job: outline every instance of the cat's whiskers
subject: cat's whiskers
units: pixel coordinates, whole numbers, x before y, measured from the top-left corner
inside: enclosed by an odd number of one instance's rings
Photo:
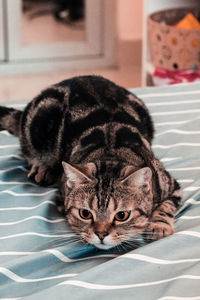
[[[53,241],[45,243],[42,248],[46,248],[44,249],[51,248],[56,248],[64,246],[71,244],[77,243],[79,242],[78,238],[77,240],[73,239],[69,240],[61,241]]]
[[[50,235],[52,234],[52,239],[44,242],[42,245],[42,249],[55,248],[61,247],[64,246],[71,244],[80,242],[80,236],[76,233],[70,230],[71,231],[58,231],[54,232],[48,231],[49,236]],[[54,239],[53,235],[57,235],[56,239],[55,237]],[[37,247],[33,247],[33,251],[35,249],[37,249]],[[65,236],[69,234],[69,238],[68,236]],[[41,246],[40,249],[41,251]]]
[[[157,233],[152,231],[151,232],[147,231],[146,231],[142,233],[144,237],[144,241],[149,241],[147,242],[155,241],[155,237],[157,237]]]

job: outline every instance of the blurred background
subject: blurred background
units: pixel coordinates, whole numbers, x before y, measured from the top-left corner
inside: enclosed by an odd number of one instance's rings
[[[48,86],[73,76],[91,74],[101,75],[127,88],[131,88],[149,85],[162,85],[186,82],[200,81],[200,0],[83,0],[0,0],[0,101],[11,101],[17,99],[25,99],[30,100],[42,90]]]
[[[134,0],[41,0],[0,0],[0,70],[0,101],[11,101],[17,99],[30,99],[49,85],[73,76],[87,74],[96,74],[104,76],[127,88],[141,86],[141,51],[142,29],[142,1]]]

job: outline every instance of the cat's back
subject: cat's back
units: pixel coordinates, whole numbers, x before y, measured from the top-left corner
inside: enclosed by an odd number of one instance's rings
[[[63,127],[63,136],[61,146],[64,153],[72,153],[69,158],[73,161],[83,161],[87,156],[87,159],[93,159],[91,155],[102,156],[114,155],[124,149],[132,148],[142,143],[145,139],[150,144],[153,136],[153,125],[147,108],[141,100],[127,90],[104,78],[99,76],[81,76],[83,77],[73,78],[69,81],[62,81],[59,86],[66,87],[69,83],[70,93],[67,103],[68,109],[65,125]],[[72,149],[68,152],[69,145],[72,145]]]
[[[102,126],[107,124],[108,128],[114,128],[114,125],[119,128],[121,126],[127,126],[135,131],[137,130],[150,142],[152,141],[154,128],[148,109],[142,100],[126,89],[118,85],[111,81],[100,76],[82,76],[61,82],[59,86],[65,86],[69,85],[70,91],[68,102],[68,104],[71,121],[73,124],[75,132],[79,126],[82,130],[84,126],[89,127]]]
[[[100,124],[107,123],[124,123],[131,126],[136,126],[138,123],[140,128],[149,128],[153,130],[150,116],[147,108],[143,102],[133,94],[126,89],[118,85],[111,81],[100,76],[80,76],[61,82],[56,86],[60,89],[64,88],[69,90],[68,98],[65,104],[67,104],[71,119],[72,122],[79,122],[90,123],[94,122],[94,124],[99,122]]]
[[[123,143],[122,138],[124,135],[127,140],[130,131],[138,130],[150,143],[153,135],[153,126],[147,109],[143,102],[127,90],[100,76],[79,76],[55,84],[43,91],[29,103],[24,111],[21,124],[22,130],[22,143],[26,149],[31,139],[31,143],[37,151],[50,151],[55,147],[59,147],[65,151],[66,146],[72,145],[74,141],[80,138],[83,146],[89,143],[97,144],[101,142],[105,145],[105,136],[111,135],[112,137],[116,136],[120,143]],[[89,136],[89,138],[84,137]]]
[[[80,76],[71,78],[60,82],[44,90],[28,104],[23,113],[23,120],[26,121],[28,115],[30,121],[42,114],[50,114],[51,118],[56,117],[57,120],[61,115],[65,116],[66,112],[69,112],[71,120],[72,121],[83,118],[93,112],[95,112],[95,116],[103,112],[107,112],[106,116],[110,117],[107,121],[111,121],[111,116],[117,112],[122,114],[126,111],[127,112],[126,116],[128,119],[128,114],[130,115],[139,121],[143,121],[142,119],[148,115],[148,111],[143,102],[127,90],[117,85],[111,81],[100,76],[89,76]]]

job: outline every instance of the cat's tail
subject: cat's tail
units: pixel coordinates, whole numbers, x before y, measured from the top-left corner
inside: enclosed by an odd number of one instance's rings
[[[12,134],[16,136],[19,136],[20,130],[20,121],[22,113],[22,111],[11,108],[0,106],[0,131],[5,130],[9,131]]]

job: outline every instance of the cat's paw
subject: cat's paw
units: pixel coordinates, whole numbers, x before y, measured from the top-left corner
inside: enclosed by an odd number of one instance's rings
[[[31,168],[31,169],[28,174],[28,178],[36,182],[37,184],[45,186],[50,185],[52,185],[55,181],[55,175],[53,174],[53,170],[47,167],[42,165],[43,166],[37,166],[33,165]]]
[[[175,232],[172,224],[165,223],[161,221],[153,221],[148,224],[145,235],[145,239],[149,242],[157,240],[168,236],[173,234]]]

